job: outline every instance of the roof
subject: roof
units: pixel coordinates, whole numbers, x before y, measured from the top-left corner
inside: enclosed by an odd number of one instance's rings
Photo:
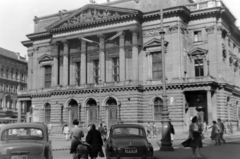
[[[18,60],[18,55],[14,52],[10,51],[0,47],[0,55],[14,59]]]
[[[111,129],[118,128],[128,127],[139,128],[143,128],[143,129],[145,128],[141,125],[137,124],[116,124],[114,125],[113,126],[112,124]]]
[[[47,127],[48,126],[44,125],[44,123],[10,123],[12,124],[7,124],[2,127],[2,131],[4,129],[5,130],[6,129],[15,128],[19,128],[23,127],[28,128],[32,127],[36,128],[43,129]]]

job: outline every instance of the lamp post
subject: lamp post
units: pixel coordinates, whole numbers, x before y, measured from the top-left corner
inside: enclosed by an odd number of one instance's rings
[[[101,52],[103,50],[101,49],[106,42],[109,41],[113,40],[121,35],[122,35],[123,32],[121,31],[119,32],[113,36],[106,40],[102,43],[101,44],[98,42],[85,38],[79,38],[82,40],[88,43],[94,43],[98,45],[100,49]],[[100,99],[98,111],[98,119],[99,123],[100,123],[102,119],[101,119],[100,115],[100,111],[102,106],[101,105],[102,101],[101,103],[101,95],[102,87],[101,85],[104,78],[102,77],[106,76],[104,74],[100,72],[100,77],[99,81],[100,85]]]
[[[99,93],[100,91],[99,98],[100,102],[99,103],[99,107],[101,107],[102,107],[101,102],[102,104],[101,99],[101,94],[102,88],[101,83],[102,85],[102,81],[103,80],[99,79],[100,88]],[[102,121],[100,108],[99,109],[98,115],[99,121],[99,125]]]
[[[162,79],[163,97],[163,104],[162,121],[162,133],[161,146],[160,151],[172,151],[174,150],[172,146],[171,138],[170,133],[169,115],[167,104],[166,84],[165,63],[165,59],[164,42],[165,42],[164,37],[165,31],[164,33],[163,22],[163,0],[161,0],[161,11],[160,9],[161,17],[161,29],[160,33],[161,39],[161,46],[162,64]]]

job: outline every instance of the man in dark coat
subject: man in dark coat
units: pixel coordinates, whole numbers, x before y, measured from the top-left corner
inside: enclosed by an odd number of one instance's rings
[[[103,141],[102,140],[100,132],[97,129],[96,131],[96,126],[93,124],[90,131],[88,133],[86,137],[86,142],[90,144],[92,147],[92,151],[91,149],[90,155],[91,159],[96,159],[98,155],[99,152],[102,152]]]

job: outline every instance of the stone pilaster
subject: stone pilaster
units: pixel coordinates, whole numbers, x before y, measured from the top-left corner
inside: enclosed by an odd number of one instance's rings
[[[120,69],[120,81],[125,81],[126,77],[125,75],[126,75],[125,67],[126,63],[125,60],[126,62],[125,53],[124,43],[125,45],[124,31],[122,35],[120,35],[119,40],[120,47],[119,49],[119,53]]]
[[[63,78],[62,76],[63,80],[63,86],[67,86],[68,84],[68,78],[69,74],[68,69],[68,48],[69,50],[68,46],[69,42],[67,41],[63,41],[64,46],[63,55]]]
[[[132,63],[133,77],[133,81],[138,81],[138,71],[139,73],[138,66],[139,68],[138,63],[139,56],[138,49],[138,29],[134,29],[130,31],[132,31]]]
[[[81,41],[81,78],[80,76],[81,80],[81,85],[87,84],[86,83],[86,78],[87,80],[86,76],[87,77],[86,71],[87,67],[86,54],[86,42],[82,40]]]
[[[212,104],[211,91],[209,90],[207,90],[207,105],[208,119],[208,124],[211,124],[213,120],[213,113]]]
[[[17,105],[18,113],[18,123],[22,122],[21,121],[21,102],[19,101],[17,101]]]
[[[29,48],[28,53],[28,77],[27,84],[28,82],[27,87],[27,89],[30,90],[32,89],[32,74],[33,70],[32,66],[33,62],[33,50],[30,50]]]
[[[100,53],[99,57],[100,61],[100,76],[101,82],[105,83],[106,79],[105,68],[105,56],[104,49],[105,45],[104,41],[105,37],[103,34],[98,35],[99,37]]]
[[[56,86],[60,83],[58,83],[58,79],[59,75],[58,76],[59,70],[59,66],[58,61],[59,63],[58,58],[59,54],[58,53],[58,43],[54,43],[53,45],[52,43],[52,48],[51,52],[52,50],[53,62],[52,77],[52,86]]]

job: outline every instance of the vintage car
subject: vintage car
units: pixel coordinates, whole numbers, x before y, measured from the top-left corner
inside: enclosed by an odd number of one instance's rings
[[[148,141],[144,127],[140,125],[134,124],[117,124],[110,127],[110,132],[108,138],[106,142],[106,155],[107,159],[128,159],[132,158],[137,159],[153,159],[153,148],[150,142],[148,142]]]
[[[49,139],[48,133],[48,129],[46,125],[42,123],[16,123],[12,124],[7,124],[2,127],[0,131],[0,158],[3,159],[51,159],[53,158],[52,153],[52,144],[50,140]]]

